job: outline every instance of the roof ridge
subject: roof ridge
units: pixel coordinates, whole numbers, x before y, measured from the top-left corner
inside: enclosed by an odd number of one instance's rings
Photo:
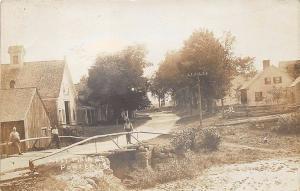
[[[37,92],[37,88],[36,87],[34,93],[32,93],[30,100],[26,108],[26,110],[24,114],[24,119],[22,120],[25,120],[26,116],[30,109],[32,101],[33,101],[34,96]]]
[[[16,90],[21,89],[37,89],[37,87],[18,87],[14,88],[6,88],[0,89],[1,90],[15,90],[18,89]]]
[[[23,67],[18,68],[17,72],[11,67],[4,67],[4,73],[8,73],[2,76],[3,82],[5,88],[9,88],[9,80],[14,79],[16,83],[16,87],[24,88],[29,87],[34,87],[38,89],[39,93],[42,98],[49,97],[59,97],[59,93],[61,89],[61,84],[63,79],[67,64],[65,60],[59,60],[53,61],[47,60],[49,61],[45,61],[37,62],[39,61],[31,62],[26,62]]]
[[[42,62],[46,63],[50,62],[48,63],[60,62],[64,62],[65,64],[65,60],[48,60],[44,61],[30,61],[24,62],[24,64],[37,63],[41,63]]]
[[[263,73],[271,68],[273,68],[277,70],[290,77],[291,77],[288,73],[288,72],[283,69],[279,67],[274,65],[270,65],[270,66],[256,74],[254,77],[244,84],[243,85],[241,88],[242,89],[246,89],[250,87],[253,83],[255,81],[260,77]]]
[[[56,62],[62,62],[66,63],[66,61],[64,60],[59,60],[61,59],[58,60],[54,59],[56,60],[51,60],[37,61],[24,61],[24,64],[39,63],[44,62],[48,63],[47,62],[51,63]],[[8,63],[1,63],[0,65],[3,66],[9,66],[13,64]]]

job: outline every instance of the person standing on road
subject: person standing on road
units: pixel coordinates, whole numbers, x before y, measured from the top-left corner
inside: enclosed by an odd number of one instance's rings
[[[18,154],[21,155],[22,155],[22,154],[20,146],[20,136],[18,132],[16,131],[16,127],[13,127],[13,130],[10,134],[9,141],[12,142],[12,146],[16,147],[18,151]]]
[[[131,121],[130,123],[129,119],[126,119],[124,126],[124,130],[127,132],[130,132],[133,131],[133,127]],[[132,134],[128,133],[126,134],[126,138],[127,144],[132,144],[131,141],[131,135]]]
[[[57,148],[60,149],[60,142],[58,129],[56,125],[55,124],[54,129],[53,127],[51,131],[52,137],[51,143],[55,142]]]
[[[122,119],[124,123],[125,123],[128,118],[129,120],[128,114],[128,110],[126,111],[123,109],[122,108],[121,117]]]

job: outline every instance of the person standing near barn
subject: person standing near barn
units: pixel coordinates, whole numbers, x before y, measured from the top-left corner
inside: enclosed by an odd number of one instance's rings
[[[127,132],[130,132],[133,131],[133,127],[131,121],[130,123],[129,119],[126,119],[124,126],[124,130]],[[127,145],[128,144],[132,144],[131,141],[131,137],[130,133],[127,133],[126,136]]]
[[[20,136],[18,132],[16,131],[16,127],[13,127],[13,130],[10,134],[9,141],[12,142],[12,146],[16,147],[18,151],[18,154],[21,155],[22,155],[22,154],[20,146]]]
[[[57,148],[60,149],[60,142],[58,129],[56,125],[51,129],[52,139],[50,144],[54,142],[55,142]]]

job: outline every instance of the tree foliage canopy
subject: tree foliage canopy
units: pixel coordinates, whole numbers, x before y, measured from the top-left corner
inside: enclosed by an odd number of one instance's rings
[[[130,46],[123,50],[114,54],[106,55],[100,55],[93,66],[89,70],[89,75],[87,85],[90,91],[88,99],[95,104],[108,104],[117,112],[121,110],[121,108],[131,110],[143,108],[149,105],[149,101],[146,95],[146,88],[147,80],[142,76],[144,67],[148,64],[145,58],[146,52],[145,47],[136,45],[138,46]]]
[[[233,46],[235,39],[230,33],[226,33],[222,38],[216,38],[213,33],[207,30],[197,30],[184,42],[184,46],[179,51],[167,53],[158,70],[153,80],[156,83],[154,87],[158,87],[172,93],[173,95],[178,97],[182,89],[190,87],[190,93],[191,95],[195,94],[196,89],[194,87],[197,82],[197,78],[192,78],[187,74],[199,72],[207,72],[207,75],[202,77],[201,84],[204,99],[212,99],[210,98],[220,99],[225,96],[231,85],[231,80],[238,75],[253,75],[257,72],[253,66],[253,58],[249,57],[242,58],[234,56],[233,51]]]

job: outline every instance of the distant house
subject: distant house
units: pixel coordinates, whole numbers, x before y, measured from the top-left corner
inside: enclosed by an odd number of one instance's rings
[[[0,90],[0,143],[3,143],[9,140],[9,136],[14,126],[16,127],[21,139],[33,138],[36,137],[49,136],[50,134],[48,127],[50,126],[50,120],[46,111],[46,109],[38,93],[36,88],[12,88],[10,89],[4,89]],[[42,140],[36,146],[44,147],[49,144],[49,140]],[[22,143],[23,150],[31,147],[34,142],[26,143]],[[0,147],[0,153],[12,154],[14,152],[7,152],[5,147]]]
[[[243,85],[245,83],[250,80],[249,79],[249,78],[245,76],[241,75],[237,75],[232,81],[231,79],[231,86],[225,97],[223,99],[223,105],[226,106],[232,105],[236,105],[240,104],[241,96],[240,89]],[[222,106],[221,100],[218,100],[217,102],[217,106]]]
[[[293,103],[294,103],[299,106],[300,106],[300,75],[299,77],[295,79],[295,81],[291,84],[291,88]]]
[[[98,122],[97,120],[97,116],[98,114],[97,109],[86,101],[87,99],[87,95],[83,92],[88,91],[87,82],[87,78],[82,78],[79,83],[74,85],[75,87],[78,100],[77,109],[77,123],[81,125],[94,125]]]
[[[52,125],[65,125],[76,124],[77,117],[76,104],[76,95],[75,90],[69,70],[65,60],[40,61],[30,62],[24,62],[24,48],[21,46],[10,46],[8,52],[10,55],[10,64],[1,64],[1,89],[36,87],[39,94],[49,116]]]
[[[294,79],[284,68],[276,67],[270,64],[270,60],[263,60],[263,71],[259,72],[256,76],[244,84],[241,88],[241,103],[250,106],[271,105],[281,103],[288,103],[288,89],[294,80]]]
[[[279,68],[281,68],[285,70],[289,75],[295,79],[300,76],[300,60],[292,60],[288,61],[280,61],[279,64]]]

